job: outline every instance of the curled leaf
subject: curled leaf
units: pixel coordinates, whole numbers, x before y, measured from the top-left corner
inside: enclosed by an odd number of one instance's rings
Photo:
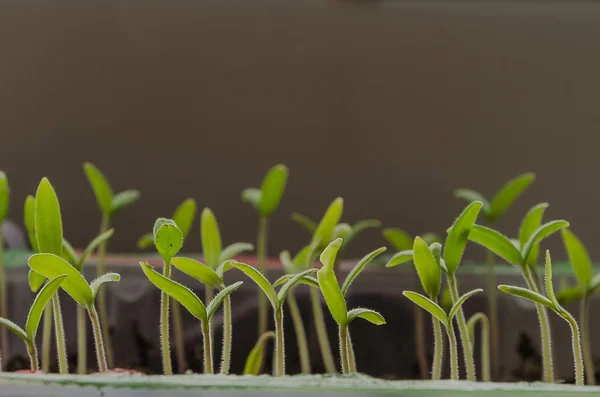
[[[399,252],[393,255],[388,261],[385,266],[387,268],[398,266],[398,265],[413,261],[413,257],[414,253],[412,249],[408,250],[407,250]]]
[[[159,253],[164,260],[168,263],[177,253],[181,249],[183,242],[183,237],[181,232],[173,220],[164,218],[158,218],[155,223],[154,228],[154,243]]]
[[[381,325],[386,324],[384,317],[379,313],[373,310],[364,308],[356,308],[348,311],[348,322],[353,321],[356,317],[361,318],[366,320],[376,325]]]
[[[107,273],[95,279],[90,285],[94,299],[95,299],[99,289],[103,284],[111,282],[119,282],[121,278],[119,274],[115,273]]]
[[[451,321],[456,315],[459,311],[462,305],[467,299],[476,293],[484,291],[481,289],[476,289],[466,293],[459,297],[457,301],[455,302],[450,311],[448,317],[449,321]]]
[[[210,322],[210,320],[218,308],[224,300],[240,287],[243,283],[241,280],[235,283],[222,289],[213,299],[207,306],[207,318]]]
[[[448,319],[446,314],[440,306],[436,303],[430,299],[420,294],[410,291],[404,291],[403,295],[417,305],[427,311],[435,317],[444,324],[448,324]]]
[[[264,345],[268,340],[270,338],[275,338],[275,334],[273,331],[269,331],[261,335],[256,344],[249,354],[246,361],[244,371],[244,375],[258,375],[263,364],[262,365],[264,354]]]
[[[498,288],[501,291],[514,296],[526,299],[535,303],[543,305],[549,308],[554,309],[552,302],[544,296],[540,294],[525,288],[513,286],[505,285],[499,285]]]
[[[386,247],[382,247],[373,251],[362,258],[353,268],[349,273],[343,283],[341,289],[342,295],[345,296],[348,290],[352,283],[356,278],[372,260],[381,254],[386,251]]]
[[[270,302],[274,310],[278,309],[279,303],[277,294],[274,288],[260,271],[249,265],[238,262],[233,261],[229,261],[230,266],[232,266],[240,270],[253,280],[263,291]]]
[[[26,323],[25,329],[29,340],[35,341],[37,332],[45,307],[64,281],[67,275],[60,275],[51,280],[39,291],[29,311]]]

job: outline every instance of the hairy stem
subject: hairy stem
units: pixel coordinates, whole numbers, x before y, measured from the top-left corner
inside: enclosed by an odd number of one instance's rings
[[[446,325],[446,329],[449,342],[450,361],[451,371],[451,380],[459,380],[458,359],[458,355],[457,342],[453,324],[450,322]]]
[[[7,300],[8,295],[7,290],[8,285],[7,284],[3,261],[3,242],[2,223],[0,223],[0,317],[8,318],[8,304]],[[5,327],[0,327],[0,351],[5,355],[7,362],[10,357],[9,350],[9,338],[8,329]]]
[[[42,371],[49,374],[50,366],[50,357],[51,347],[52,329],[53,313],[51,305],[47,305],[44,310],[43,319],[42,342]]]
[[[99,372],[104,372],[108,371],[106,352],[102,333],[102,329],[99,317],[95,307],[93,305],[88,307],[88,311],[92,326],[94,340],[96,349],[96,353],[98,365]]]
[[[79,305],[77,305],[76,313],[77,317],[77,333],[78,355],[78,361],[77,370],[78,374],[87,374],[87,338],[86,317],[85,308]]]
[[[220,372],[225,375],[229,374],[230,368],[230,364],[232,344],[232,318],[231,299],[229,295],[223,300],[223,341],[222,352],[221,367]]]
[[[540,325],[542,347],[543,369],[543,382],[552,383],[554,382],[553,360],[551,344],[551,333],[547,311],[547,310],[542,304],[536,304],[536,309]],[[538,283],[534,279],[530,270],[529,266],[525,265],[522,269],[524,277],[527,283],[528,288],[535,292],[539,293]]]
[[[347,327],[347,351],[348,367],[349,373],[353,374],[357,372],[355,357],[353,346],[350,333],[349,327]]]
[[[212,337],[211,326],[210,321],[202,321],[203,346],[204,356],[204,362],[203,360],[205,374],[214,374],[213,365]]]
[[[589,385],[596,385],[595,376],[595,368],[591,350],[591,346],[589,338],[589,297],[587,294],[580,300],[580,316],[579,320],[580,324],[583,353],[584,365],[586,372],[586,383]]]
[[[461,306],[456,316],[459,327],[459,334],[463,350],[464,359],[466,370],[467,380],[472,381],[476,381],[475,368],[472,345],[469,335],[465,317],[463,310]],[[448,283],[453,303],[455,303],[459,298],[457,282],[454,275],[447,275]]]
[[[30,364],[31,370],[34,373],[39,371],[39,365],[38,352],[35,343],[35,341],[28,341],[27,344],[27,349],[30,360]]]
[[[52,302],[53,314],[55,330],[56,341],[59,369],[60,374],[65,374],[69,373],[68,366],[65,337],[64,333],[63,322],[60,303],[58,292],[52,297]]]
[[[171,309],[173,313],[173,328],[175,350],[178,369],[178,373],[183,373],[187,369],[187,365],[185,356],[185,352],[183,332],[183,328],[181,314],[181,309],[178,302],[174,300],[170,300],[171,305]]]
[[[161,319],[160,324],[161,342],[163,373],[166,375],[172,375],[172,368],[170,352],[169,323],[169,297],[166,293],[161,291]],[[170,278],[171,269],[170,261],[164,261],[163,274],[166,278]]]
[[[261,216],[259,220],[257,250],[257,256],[259,269],[262,274],[266,276],[267,238],[268,240],[268,217]],[[268,324],[268,303],[265,294],[258,288],[258,335],[262,335],[266,332]]]
[[[491,382],[490,353],[490,323],[488,318],[485,314],[480,312],[473,315],[468,321],[468,327],[471,340],[474,347],[475,343],[475,324],[480,321],[481,325],[481,353],[482,375],[482,380],[485,382]]]
[[[584,363],[582,355],[580,334],[579,329],[577,323],[571,314],[563,310],[561,316],[568,322],[571,329],[572,337],[572,345],[574,362],[575,372],[576,385],[584,386]]]
[[[214,296],[214,288],[206,286],[205,289],[205,300],[206,304],[210,303]]]
[[[327,373],[335,373],[337,372],[332,353],[326,329],[324,317],[321,305],[321,296],[318,289],[314,288],[310,288],[310,293],[312,304],[313,316],[319,344],[323,361]]]
[[[340,359],[342,371],[343,374],[349,374],[349,369],[347,347],[347,341],[348,343],[347,334],[347,325],[340,324],[338,328],[339,334],[340,355]]]
[[[494,379],[497,379],[499,370],[499,330],[498,313],[497,292],[497,288],[495,272],[495,257],[492,251],[487,250],[487,272],[488,286],[487,290],[488,298],[488,309],[491,335],[491,371]]]
[[[285,375],[285,345],[284,340],[283,317],[283,311],[281,308],[275,312],[275,316],[276,352],[276,358],[275,356],[276,367],[275,376],[281,376]]]
[[[109,330],[110,323],[109,323],[108,318],[106,298],[105,289],[101,288],[98,292],[97,300],[101,323],[103,328],[104,340],[106,347],[107,359],[109,368],[114,368],[114,356],[113,354],[111,336]],[[99,277],[105,273],[105,258],[107,250],[107,241],[105,240],[98,246],[97,277]],[[103,213],[100,229],[100,234],[104,233],[109,229],[110,223],[110,214]]]
[[[432,318],[434,333],[434,348],[432,370],[432,380],[441,380],[441,370],[444,351],[443,346],[443,336],[441,327],[441,323],[436,318]]]
[[[423,310],[419,306],[414,305],[414,316],[415,326],[414,330],[415,345],[417,353],[417,359],[418,363],[419,371],[421,375],[422,379],[428,379],[428,364],[426,348],[425,343],[425,318]]]
[[[287,301],[295,330],[300,359],[301,371],[304,374],[310,374],[311,370],[309,353],[306,334],[300,311],[293,290],[291,290],[287,296]]]

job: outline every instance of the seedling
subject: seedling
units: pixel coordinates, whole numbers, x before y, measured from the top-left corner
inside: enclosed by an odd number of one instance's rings
[[[535,260],[531,259],[537,256],[540,242],[560,230],[568,227],[569,223],[563,220],[556,220],[540,225],[545,204],[541,204],[532,208],[525,217],[521,225],[519,235],[519,241],[512,241],[504,235],[490,228],[478,224],[473,227],[469,236],[470,240],[485,247],[509,263],[518,267],[526,281],[528,288],[539,294],[539,288],[534,276],[534,268]],[[554,382],[550,330],[547,312],[543,304],[535,304],[540,323],[543,363],[543,380],[550,383]]]
[[[492,378],[491,377],[490,344],[490,326],[488,317],[483,312],[478,312],[471,316],[467,322],[470,338],[473,344],[475,340],[475,327],[477,323],[481,323],[481,342],[480,346],[481,352],[482,376],[482,381],[487,382],[491,382]]]
[[[478,201],[483,203],[482,212],[488,226],[492,227],[495,223],[508,209],[515,201],[531,184],[535,179],[535,173],[525,173],[510,180],[493,196],[491,200],[487,200],[481,193],[470,189],[457,189],[454,194],[457,198],[465,199],[470,202]],[[494,263],[495,259],[489,251],[487,257],[488,289],[488,299],[490,319],[492,332],[491,337],[493,371],[496,377],[499,367],[499,333],[497,307],[496,286]]]
[[[266,274],[266,262],[268,242],[268,227],[269,219],[278,207],[285,190],[288,176],[288,168],[280,164],[271,168],[267,173],[264,178],[260,189],[254,188],[248,188],[242,191],[242,201],[251,203],[259,215],[259,220],[257,244],[257,256],[259,269],[262,274]],[[264,295],[258,291],[258,336],[262,335],[267,331],[268,311],[267,301]]]
[[[213,366],[213,356],[211,327],[210,323],[212,317],[220,305],[231,293],[239,288],[243,282],[237,282],[229,286],[222,289],[208,305],[205,305],[193,292],[183,285],[172,280],[167,275],[162,275],[154,270],[147,262],[140,262],[143,272],[151,282],[165,294],[176,300],[201,322],[202,326],[204,353],[204,372],[208,374],[214,373]],[[157,236],[162,240],[170,239],[169,236],[170,232],[165,232],[163,228],[163,232],[159,230]],[[168,328],[163,331],[163,335],[168,335]],[[164,350],[162,355],[171,353],[167,350]],[[169,228],[177,226],[167,226],[165,223],[162,228],[167,227]],[[157,246],[161,244],[160,241]]]
[[[7,177],[3,171],[0,171],[0,317],[8,317],[7,288],[6,276],[5,274],[3,260],[3,250],[4,240],[3,236],[2,225],[8,213],[9,201],[9,195],[10,191]],[[8,331],[5,327],[0,330],[0,371],[2,368],[2,353],[9,357]]]
[[[364,308],[356,308],[348,311],[345,299],[345,295],[352,283],[368,263],[377,256],[385,251],[385,247],[380,248],[372,252],[363,258],[353,269],[346,278],[341,288],[340,287],[334,271],[334,265],[336,256],[342,245],[342,238],[337,238],[329,244],[321,254],[320,259],[323,266],[318,270],[317,275],[319,287],[329,310],[332,316],[338,325],[339,334],[340,356],[342,371],[345,374],[356,372],[356,364],[350,335],[348,327],[351,322],[357,318],[362,318],[376,325],[382,325],[386,323],[382,315],[373,310]]]
[[[269,339],[275,339],[276,334],[272,331],[269,331],[262,335],[261,335],[253,348],[250,352],[247,358],[244,369],[244,375],[258,375],[260,372],[263,365],[264,350],[264,346]]]
[[[138,190],[128,190],[115,194],[107,180],[100,170],[87,161],[83,166],[84,171],[92,188],[99,207],[102,214],[102,218],[100,228],[100,234],[106,232],[110,227],[110,223],[113,216],[119,211],[137,201],[140,196]],[[107,316],[106,301],[104,290],[100,290],[98,305],[101,321],[104,327],[103,331],[105,338],[108,361],[108,365],[112,368],[114,365],[114,361],[111,338],[109,330],[109,324]],[[107,247],[107,242],[105,241],[98,247],[97,278],[105,273],[105,258]]]
[[[552,279],[552,269],[550,253],[546,250],[545,275],[545,285],[547,297],[534,290],[508,285],[499,285],[498,289],[508,294],[529,300],[537,304],[551,309],[568,323],[571,329],[572,337],[572,347],[574,360],[576,385],[584,385],[584,366],[581,349],[579,329],[577,323],[571,314],[562,307],[555,296]]]
[[[586,371],[586,381],[588,385],[595,385],[595,368],[589,336],[589,304],[591,296],[597,291],[600,286],[600,274],[592,275],[593,268],[591,260],[585,247],[579,238],[572,232],[568,229],[561,230],[564,245],[574,274],[577,280],[577,286],[563,289],[558,293],[557,298],[558,302],[562,305],[578,300],[580,301],[579,323],[580,323],[584,362]]]

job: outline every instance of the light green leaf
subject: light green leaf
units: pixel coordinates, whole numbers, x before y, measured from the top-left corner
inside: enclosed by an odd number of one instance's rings
[[[320,246],[323,246],[330,243],[333,239],[333,233],[336,226],[338,224],[343,212],[343,199],[339,196],[330,204],[313,235],[311,245],[316,246],[318,241]]]
[[[233,261],[229,261],[230,265],[242,271],[256,283],[263,291],[270,302],[274,310],[278,308],[278,299],[276,291],[262,273],[253,267],[249,265],[238,262]]]
[[[451,295],[450,291],[451,290],[447,287],[442,290],[442,291],[440,295],[440,307],[442,307],[444,311],[444,312],[449,313],[452,308],[453,304]]]
[[[386,324],[384,317],[379,313],[373,310],[364,308],[356,308],[349,311],[347,315],[348,319],[348,323],[349,323],[358,317],[366,320],[376,325],[381,325]]]
[[[459,297],[457,301],[455,302],[450,311],[448,317],[449,321],[453,321],[452,320],[456,315],[459,311],[462,305],[468,298],[477,293],[484,291],[481,289],[476,289],[466,293]]]
[[[473,202],[480,201],[483,205],[482,210],[484,214],[488,214],[490,210],[490,204],[488,200],[480,193],[471,189],[456,189],[454,192],[454,197],[465,200],[469,202]]]
[[[243,190],[241,195],[243,203],[244,202],[249,202],[258,212],[259,210],[260,203],[261,201],[261,197],[262,195],[260,190],[255,188],[250,188]]]
[[[586,292],[579,286],[574,286],[576,287],[571,287],[565,288],[560,291],[559,292],[556,297],[558,302],[562,305],[568,305],[568,304],[579,300],[583,298]]]
[[[52,186],[47,178],[43,178],[40,183],[36,192],[34,210],[35,216],[34,218],[36,239],[38,244],[38,248],[40,252],[51,253],[58,256],[62,256],[63,233],[59,202],[55,192]]]
[[[261,335],[256,344],[249,354],[246,361],[244,371],[244,375],[258,375],[261,369],[264,355],[264,345],[269,338],[275,338],[275,334],[273,331],[269,331]]]
[[[291,214],[291,218],[293,221],[297,223],[310,233],[313,234],[317,227],[317,224],[306,216],[302,214],[295,212]]]
[[[27,342],[28,341],[28,337],[26,333],[23,329],[13,322],[7,319],[0,317],[0,325],[4,325],[6,327],[12,332],[18,336],[18,337]]]
[[[280,262],[282,263],[285,273],[290,274],[295,274],[296,272],[295,266],[293,261],[288,250],[280,252]]]
[[[234,258],[245,252],[249,252],[255,249],[254,248],[253,244],[241,242],[236,242],[238,243],[233,243],[222,250],[220,255],[219,262],[220,263]]]
[[[8,212],[9,204],[9,200],[10,190],[8,182],[6,175],[3,171],[0,171],[0,224],[4,221]]]
[[[68,275],[62,275],[54,278],[47,283],[40,291],[37,295],[29,311],[25,327],[28,340],[35,341],[37,330],[45,308],[47,304],[57,291]]]
[[[491,200],[490,204],[489,217],[492,222],[496,220],[504,214],[504,213],[535,179],[535,173],[526,173],[510,180],[501,188]]]
[[[79,259],[78,270],[82,269],[90,255],[95,251],[98,246],[109,239],[114,233],[114,229],[110,229],[105,232],[97,236],[86,248],[82,254],[81,258]]]
[[[24,224],[27,231],[28,235],[29,242],[34,252],[38,252],[37,242],[35,234],[35,200],[32,195],[28,195],[25,201],[24,210]]]
[[[426,293],[431,299],[435,299],[438,295],[441,287],[441,269],[435,257],[427,244],[420,237],[416,237],[414,241],[413,251],[414,253],[414,261],[415,267],[423,288]]]
[[[202,301],[191,291],[186,287],[166,277],[159,273],[146,262],[140,262],[140,264],[144,273],[152,284],[178,302],[184,307],[195,317],[201,321],[207,321],[207,313],[206,308]]]
[[[77,255],[74,249],[70,243],[65,239],[63,239],[62,249],[62,253],[61,257],[78,270],[80,271],[81,270],[79,266],[79,260]]]
[[[172,218],[182,232],[183,238],[185,240],[189,234],[195,218],[196,214],[197,206],[196,201],[192,198],[188,198],[181,203],[176,209],[174,213]]]
[[[207,307],[207,317],[209,322],[212,317],[225,298],[226,298],[239,288],[243,283],[242,281],[238,281],[233,284],[222,289],[212,300]]]
[[[432,244],[437,243],[441,244],[443,241],[441,237],[438,234],[429,232],[430,233],[424,233],[421,237],[427,244],[431,246]]]
[[[110,214],[112,210],[113,202],[112,204],[113,196],[113,192],[108,182],[103,174],[93,164],[86,162],[83,167],[88,180],[94,192],[99,207],[104,214]]]
[[[316,278],[310,276],[306,276],[304,277],[297,282],[303,284],[319,289],[320,287]],[[282,276],[273,283],[273,287],[276,287],[281,285],[285,283],[296,276],[296,274],[288,274]]]
[[[136,190],[129,190],[118,193],[112,198],[111,205],[111,214],[114,214],[126,207],[129,206],[139,199],[140,195],[140,192]]]
[[[286,297],[289,292],[297,283],[302,282],[304,278],[308,277],[314,273],[318,271],[314,267],[313,269],[309,269],[302,272],[292,277],[282,286],[277,295],[277,297],[279,304],[278,309],[280,309],[284,302]]]
[[[600,273],[598,274],[596,274],[592,279],[590,283],[590,286],[587,293],[590,295],[594,293],[600,286]]]
[[[288,176],[288,169],[284,165],[280,164],[271,168],[267,173],[261,185],[261,199],[258,208],[261,215],[267,217],[271,216],[272,214],[277,208],[284,193]]]
[[[181,232],[173,220],[164,218],[158,218],[155,223],[154,228],[154,243],[158,252],[165,261],[168,262],[178,253],[182,246],[183,242],[183,237]]]
[[[523,260],[519,251],[510,240],[509,238],[494,230],[480,225],[474,225],[469,235],[469,240],[482,246],[504,259],[509,263],[517,266],[521,265]]]
[[[60,286],[66,292],[79,304],[84,307],[93,303],[93,294],[91,289],[84,278],[78,270],[60,257],[53,254],[45,253],[31,255],[28,262],[32,270],[48,279],[53,279],[62,275],[69,275]]]
[[[541,304],[549,308],[554,309],[552,302],[544,296],[528,289],[514,286],[504,285],[499,285],[498,288],[501,291],[514,296],[526,299],[535,303]]]
[[[561,231],[564,244],[571,266],[581,288],[587,289],[590,283],[592,276],[592,263],[586,248],[578,237],[568,229],[562,229]]]
[[[409,234],[403,230],[395,228],[386,228],[388,229],[383,229],[382,234],[388,243],[397,251],[406,251],[412,249],[413,242],[413,238]]]
[[[441,260],[442,252],[442,244],[438,242],[430,243],[429,243],[423,238],[424,242],[429,245],[429,248],[431,252],[435,258],[439,266],[440,262],[441,264],[442,258]]]
[[[539,227],[531,236],[522,248],[521,252],[522,260],[525,261],[530,255],[532,251],[533,247],[537,246],[544,239],[548,237],[554,233],[562,229],[569,227],[569,222],[562,220],[556,220],[547,223]],[[522,263],[525,264],[526,262]]]
[[[412,249],[408,250],[407,250],[399,252],[393,255],[388,261],[385,266],[387,268],[398,266],[398,265],[413,261],[413,254],[414,254]]]
[[[341,247],[343,240],[340,238],[338,238],[330,242],[320,255],[320,261],[324,267],[328,270],[333,270],[337,254]]]
[[[90,285],[94,299],[95,299],[99,289],[103,284],[111,282],[119,282],[121,278],[119,274],[115,273],[107,273],[95,279]]]
[[[534,232],[541,226],[544,213],[546,208],[548,207],[548,203],[542,203],[535,206],[527,212],[520,226],[519,234],[518,247],[523,247]],[[528,257],[524,258],[529,266],[535,266],[537,262],[539,251],[539,244],[535,244],[532,248]]]
[[[381,227],[381,221],[374,219],[368,219],[366,220],[362,220],[354,224],[351,228],[350,232],[346,236],[343,243],[343,248],[349,245],[350,242],[359,234],[363,231],[370,228],[377,228]]]
[[[316,245],[308,245],[303,248],[293,259],[294,269],[294,273],[297,273],[304,269],[311,267],[314,260],[315,256]]]
[[[28,280],[29,286],[32,292],[37,292],[42,285],[43,285],[46,280],[46,278],[30,269],[28,272]]]
[[[152,233],[147,233],[142,236],[138,239],[137,246],[140,249],[145,249],[149,247],[154,244],[154,237]]]
[[[221,263],[219,261],[222,247],[219,227],[217,221],[213,213],[209,208],[205,208],[201,215],[201,226],[202,248],[205,262],[210,267],[214,269]]]
[[[427,311],[435,317],[445,325],[449,322],[446,314],[440,306],[436,303],[430,299],[420,294],[414,292],[408,291],[403,291],[403,295],[416,304],[420,307]]]
[[[346,223],[340,223],[334,228],[333,237],[334,238],[340,238],[344,239],[344,243],[345,243],[346,237],[350,234],[352,229],[350,225]]]
[[[200,262],[190,258],[180,257],[176,257],[171,260],[172,265],[187,275],[199,281],[203,284],[213,288],[219,288],[223,283],[222,278],[210,267]]]
[[[444,258],[448,272],[450,275],[454,274],[460,263],[469,237],[470,232],[478,216],[483,204],[480,202],[471,202],[456,220],[451,229],[446,239],[444,246]]]
[[[556,309],[562,309],[562,308],[557,300],[554,290],[552,274],[552,264],[550,254],[547,249],[545,257],[545,282],[546,292],[550,300],[553,304]]]
[[[352,283],[356,278],[372,260],[381,254],[386,251],[386,247],[382,247],[373,251],[362,258],[353,268],[349,273],[345,279],[341,288],[342,295],[346,295],[347,292]]]
[[[337,279],[333,270],[323,266],[317,273],[317,277],[321,291],[327,306],[333,318],[339,325],[343,325],[347,323],[347,308],[346,303],[340,289]]]

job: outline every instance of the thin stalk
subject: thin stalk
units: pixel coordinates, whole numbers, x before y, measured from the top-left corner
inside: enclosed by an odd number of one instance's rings
[[[488,286],[487,290],[488,298],[488,310],[491,333],[491,371],[494,379],[497,379],[499,371],[499,329],[498,314],[497,291],[497,286],[495,272],[495,258],[492,251],[487,250],[487,274]]]
[[[86,317],[85,308],[77,304],[77,333],[78,355],[78,374],[87,374],[87,338]]]
[[[6,276],[4,268],[3,259],[3,240],[2,225],[0,222],[0,317],[8,318],[7,285]],[[0,349],[5,356],[7,361],[10,357],[9,350],[9,340],[8,329],[5,327],[0,327]]]
[[[589,297],[587,294],[580,300],[580,316],[579,320],[580,324],[584,364],[586,372],[586,383],[589,385],[596,385],[595,376],[595,368],[593,358],[591,352],[591,346],[589,338],[589,326],[588,322],[589,318]]]
[[[266,276],[266,263],[267,249],[268,227],[268,217],[261,216],[259,220],[257,250],[257,256],[259,269],[262,274]],[[262,335],[267,331],[268,321],[268,303],[265,295],[259,288],[257,292],[258,294],[258,335]]]
[[[465,317],[463,310],[460,308],[456,317],[459,327],[459,334],[462,345],[467,377],[467,380],[472,381],[476,381],[475,368],[472,345],[469,335]],[[457,301],[459,297],[458,292],[458,288],[456,279],[454,275],[448,275],[447,279],[453,303]]]
[[[451,380],[459,380],[458,359],[458,355],[457,342],[453,324],[450,322],[446,327],[447,334],[449,342],[450,361],[451,369]]]
[[[553,383],[554,381],[552,352],[551,341],[551,333],[547,311],[545,307],[540,304],[536,304],[536,309],[540,323],[540,327],[542,346],[543,370],[543,381],[549,383]],[[529,266],[522,266],[523,275],[527,283],[528,288],[535,292],[539,293],[538,283],[534,279],[530,270]]]
[[[441,370],[444,351],[443,346],[443,336],[440,322],[436,318],[432,318],[434,334],[434,348],[432,370],[432,380],[441,380]]]
[[[178,302],[174,300],[170,300],[171,304],[171,309],[173,313],[173,332],[176,357],[178,369],[178,373],[183,373],[187,369],[187,365],[185,356],[185,352],[182,320],[181,313],[181,309]]]
[[[418,363],[419,371],[423,380],[428,378],[428,363],[425,342],[425,318],[423,310],[419,306],[414,305],[414,318],[415,324],[414,333],[415,342],[417,353],[417,359]]]
[[[205,300],[204,300],[207,304],[213,299],[214,295],[214,289],[211,287],[206,286],[205,291]]]
[[[204,356],[204,374],[214,374],[213,367],[213,360],[212,343],[211,326],[209,321],[203,321],[202,324],[203,344]]]
[[[169,323],[169,297],[165,292],[161,292],[161,319],[160,323],[161,341],[163,372],[166,375],[172,375],[172,366],[170,352]],[[170,278],[170,261],[164,261],[163,274],[166,278]]]
[[[59,369],[60,374],[66,374],[69,372],[68,367],[65,338],[64,332],[62,315],[61,310],[59,297],[58,292],[52,297],[53,318],[54,318],[55,331],[57,350]]]
[[[347,341],[348,343],[347,334],[347,325],[340,324],[338,328],[339,332],[340,357],[340,360],[343,374],[348,374],[349,372],[348,356]]]
[[[469,332],[474,345],[474,329],[476,322],[480,322],[481,326],[481,353],[482,375],[482,381],[487,382],[491,382],[490,347],[490,323],[488,317],[483,313],[476,313],[468,321]]]
[[[324,317],[321,305],[321,297],[318,289],[311,288],[310,291],[314,321],[322,357],[325,367],[327,373],[335,373],[337,372],[332,353],[326,329]]]
[[[576,385],[583,386],[584,384],[584,363],[582,355],[580,334],[579,329],[577,323],[571,314],[565,311],[562,311],[561,316],[568,322],[571,329],[572,337],[572,345],[574,361],[575,373]]]
[[[287,301],[295,330],[300,359],[301,371],[304,374],[310,374],[311,372],[310,359],[307,341],[306,334],[300,311],[295,296],[293,289],[292,291],[288,292]]]
[[[111,337],[109,327],[110,325],[108,319],[106,297],[104,288],[100,288],[97,298],[99,314],[105,341],[108,364],[109,368],[114,368],[114,356],[113,354]],[[99,277],[105,273],[105,259],[107,248],[107,241],[103,241],[98,248],[97,277]],[[100,235],[109,229],[110,223],[110,214],[103,213],[100,229]]]
[[[232,344],[232,317],[231,300],[230,296],[226,296],[223,302],[223,341],[222,352],[221,367],[220,372],[225,375],[229,374],[230,368],[230,364]]]
[[[357,372],[355,356],[353,346],[349,329],[349,327],[347,327],[347,351],[348,367],[349,373],[353,374]]]
[[[30,360],[31,371],[35,373],[39,371],[39,362],[37,349],[34,341],[28,341],[27,344],[27,349]]]
[[[276,357],[275,356],[276,367],[275,376],[281,376],[285,375],[285,345],[284,340],[283,317],[283,311],[281,308],[275,312],[275,317]]]
[[[52,329],[53,313],[51,305],[47,305],[44,310],[43,319],[42,342],[42,371],[49,374],[50,366],[50,357],[51,347]]]
[[[99,372],[105,372],[108,370],[107,363],[106,352],[102,334],[102,330],[98,314],[94,306],[90,306],[88,309],[89,316],[91,321],[96,351]]]

